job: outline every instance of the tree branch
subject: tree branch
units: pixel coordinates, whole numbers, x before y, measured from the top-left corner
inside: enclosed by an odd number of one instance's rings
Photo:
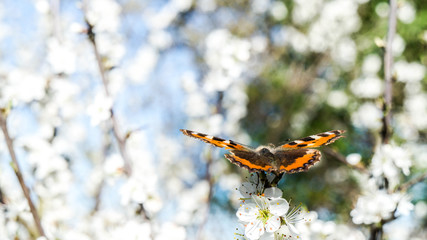
[[[382,138],[382,143],[385,144],[389,143],[392,133],[391,123],[392,95],[392,85],[393,55],[392,48],[394,37],[396,33],[397,13],[397,4],[396,0],[389,0],[390,7],[389,10],[388,26],[387,39],[384,56],[384,71],[385,85],[384,94],[383,117],[383,128],[381,132]],[[383,223],[385,223],[385,219],[378,225],[371,225],[371,231],[370,240],[381,240],[383,237]],[[386,221],[392,221],[390,219]]]
[[[408,189],[414,185],[427,179],[427,172],[421,175],[410,180],[408,182],[404,183],[397,188],[398,192],[399,191],[405,192]]]
[[[13,141],[10,136],[7,127],[7,120],[4,112],[0,112],[0,126],[2,130],[8,149],[12,162],[12,166],[16,176],[17,176],[19,183],[30,208],[31,213],[33,217],[37,230],[40,236],[46,237],[43,227],[42,227],[40,218],[38,214],[35,206],[31,198],[29,188],[26,186],[25,181],[14,150],[13,145]]]
[[[130,159],[126,148],[127,146],[127,137],[130,135],[121,135],[119,129],[119,125],[116,117],[112,108],[110,110],[110,118],[112,125],[112,131],[115,138],[117,142],[120,154],[124,162],[124,172],[129,178],[132,174],[132,167]],[[96,59],[98,67],[99,72],[101,77],[104,88],[105,93],[107,97],[111,97],[111,95],[108,86],[109,82],[106,75],[106,70],[103,64],[96,40],[94,29],[94,25],[90,23],[87,17],[85,7],[87,6],[83,2],[83,10],[85,23],[87,24],[87,35],[92,45]],[[136,213],[141,214],[152,226],[152,222],[148,213],[143,204],[144,203],[139,203],[139,207]],[[151,231],[150,238],[153,239],[155,238],[153,231]],[[151,229],[153,230],[153,226]]]
[[[384,70],[385,84],[384,99],[383,114],[384,112],[383,120],[382,139],[383,143],[388,143],[392,134],[391,129],[391,120],[392,98],[392,85],[393,55],[392,50],[393,40],[396,33],[396,19],[397,5],[396,0],[390,0],[390,6],[388,24],[387,40],[385,48],[384,59]]]
[[[124,171],[126,175],[130,176],[132,172],[130,159],[126,150],[126,138],[121,135],[119,131],[119,125],[114,113],[113,109],[111,107],[110,112],[110,118],[112,125],[112,130],[115,138],[118,144],[120,155],[122,156],[124,163]],[[85,21],[88,27],[87,34],[90,41],[93,47],[95,56],[96,58],[99,71],[103,84],[106,96],[111,98],[111,95],[108,86],[108,80],[106,76],[106,70],[102,62],[101,56],[99,52],[95,37],[95,34],[93,30],[94,26],[89,22],[85,14]]]
[[[347,161],[345,156],[335,151],[328,147],[325,147],[323,150],[326,154],[343,163],[352,168],[364,173],[368,173],[368,170],[362,166],[357,165],[353,165],[348,162]]]

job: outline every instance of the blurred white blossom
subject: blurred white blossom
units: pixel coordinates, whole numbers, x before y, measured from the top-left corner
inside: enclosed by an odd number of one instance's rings
[[[399,6],[397,14],[399,20],[404,23],[407,24],[408,24],[414,21],[416,15],[416,11],[414,7],[410,2],[406,1],[405,1]]]
[[[374,54],[369,54],[371,55],[368,55],[364,58],[362,68],[363,73],[368,76],[376,76],[382,65],[382,61],[380,57],[378,55]]]
[[[354,165],[358,164],[361,160],[362,158],[360,154],[356,153],[352,153],[348,155],[347,154],[346,161],[349,163],[353,165]]]
[[[399,193],[394,193],[390,194],[383,190],[378,190],[361,196],[358,198],[356,206],[351,212],[352,219],[355,224],[368,224],[377,223],[384,219],[384,221],[392,217],[395,211],[397,215],[408,215],[411,210],[413,209],[413,205],[406,196]]]
[[[287,15],[288,11],[284,3],[280,1],[275,1],[271,4],[270,9],[270,13],[275,19],[279,21],[284,19]]]
[[[394,68],[397,76],[397,80],[403,82],[407,82],[420,81],[424,78],[426,71],[426,67],[416,62],[413,62],[409,63],[405,61],[399,61],[395,63]]]
[[[409,96],[405,99],[404,106],[405,112],[407,117],[409,117],[409,122],[415,127],[420,130],[425,129],[427,128],[427,121],[425,121],[425,120],[427,116],[427,94],[423,93],[424,94],[413,94]]]
[[[387,193],[385,190],[380,190],[371,194],[362,196],[358,198],[355,209],[352,210],[350,214],[354,223],[357,224],[367,224],[378,223],[383,219],[387,219],[392,217],[393,211],[396,209],[397,201],[396,197]]]
[[[120,22],[120,17],[121,7],[116,1],[112,0],[94,0],[88,1],[87,12],[87,17],[90,23],[94,25],[97,32],[106,31],[115,32],[119,26]]]
[[[2,81],[1,94],[1,103],[4,107],[7,102],[11,101],[17,103],[27,103],[34,100],[41,100],[46,94],[45,90],[47,82],[47,79],[37,73],[24,70],[14,69],[7,76],[6,81]]]
[[[409,169],[412,165],[411,157],[408,152],[404,148],[397,146],[389,144],[380,145],[376,150],[371,163],[370,168],[372,173],[374,177],[385,176],[388,180],[393,188],[398,182],[399,176],[399,170],[405,175],[409,175],[410,172]]]
[[[361,105],[352,115],[352,120],[355,126],[365,128],[376,130],[380,129],[382,125],[381,120],[381,119],[383,115],[382,111],[374,104],[369,102],[366,102]]]
[[[93,125],[97,125],[102,122],[110,118],[111,114],[111,109],[113,104],[113,100],[109,97],[106,96],[103,92],[99,92],[95,97],[93,101],[87,108],[87,113],[91,118],[91,124]]]
[[[167,222],[162,225],[160,233],[156,236],[155,240],[168,240],[172,239],[177,240],[183,240],[188,239],[187,236],[185,228],[176,224],[169,222]]]
[[[376,5],[375,10],[378,16],[382,17],[383,18],[387,17],[389,12],[389,4],[386,2],[381,2]]]
[[[360,98],[373,98],[373,99],[377,98],[381,95],[383,94],[383,81],[376,76],[372,76],[370,77],[364,77],[353,80],[350,85],[350,88],[354,94],[356,96]]]
[[[74,72],[76,68],[76,59],[74,46],[69,42],[60,42],[55,38],[51,38],[48,42],[48,54],[47,59],[49,63],[52,67],[53,72],[59,73],[70,74]]]
[[[330,92],[327,99],[327,103],[331,106],[335,108],[343,108],[347,106],[348,102],[348,97],[345,92],[338,90],[334,90]]]

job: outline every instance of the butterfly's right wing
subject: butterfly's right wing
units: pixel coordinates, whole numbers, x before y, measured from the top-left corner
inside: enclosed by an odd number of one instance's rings
[[[323,145],[327,145],[334,142],[335,141],[340,138],[344,136],[341,135],[346,131],[342,130],[333,130],[331,131],[330,131],[313,135],[297,140],[292,141],[286,144],[280,146],[277,148],[303,148],[318,147]]]
[[[317,162],[320,161],[321,155],[320,151],[315,149],[309,149],[305,148],[297,149],[281,150],[280,148],[276,148],[276,150],[274,153],[275,157],[280,161],[277,172],[293,173],[306,171]]]

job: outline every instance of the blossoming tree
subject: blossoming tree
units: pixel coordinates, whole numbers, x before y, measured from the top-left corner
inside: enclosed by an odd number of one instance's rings
[[[269,0],[235,1],[197,0],[136,1],[132,0],[18,1],[0,1],[0,136],[0,239],[232,239],[426,239],[427,231],[423,228],[427,215],[426,176],[427,162],[427,105],[426,80],[427,8],[420,0],[297,0],[291,1]],[[248,143],[276,143],[334,129],[346,130],[345,138],[322,150],[323,157],[310,171],[277,177],[260,171],[252,175],[222,158],[222,151],[185,139],[179,131],[183,127]]]

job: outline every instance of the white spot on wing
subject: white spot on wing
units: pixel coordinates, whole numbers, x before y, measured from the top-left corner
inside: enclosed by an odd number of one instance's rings
[[[321,136],[316,135],[311,135],[310,137],[316,140],[322,137],[319,137]]]

